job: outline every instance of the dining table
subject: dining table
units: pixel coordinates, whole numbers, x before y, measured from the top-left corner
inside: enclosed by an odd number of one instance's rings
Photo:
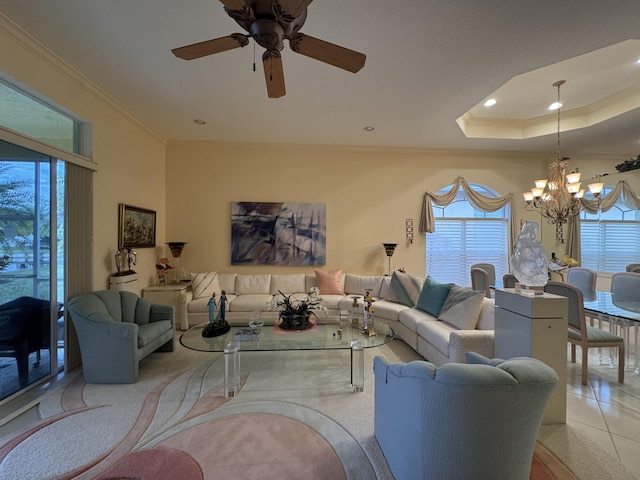
[[[584,297],[584,305],[585,315],[592,318],[597,318],[601,326],[603,321],[608,322],[610,330],[619,329],[619,334],[625,339],[626,359],[619,359],[619,361],[625,361],[626,365],[631,365],[629,356],[633,353],[633,368],[635,373],[640,373],[639,366],[639,348],[638,341],[640,325],[640,298],[636,298],[621,297],[610,292],[600,291],[596,291],[594,295],[589,295]]]

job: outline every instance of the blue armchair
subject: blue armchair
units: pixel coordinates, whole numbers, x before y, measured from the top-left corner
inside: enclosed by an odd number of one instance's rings
[[[547,402],[559,378],[552,369],[538,360],[530,358],[516,358],[504,361],[497,359],[491,360],[474,353],[467,353],[467,364],[448,363],[439,367],[424,361],[391,364],[381,357],[374,358],[375,387],[374,426],[376,438],[395,478],[405,480],[456,479],[528,480],[538,430]]]
[[[135,383],[138,379],[138,367],[139,361],[154,351],[174,351],[174,306],[154,304],[130,292],[109,290],[93,292],[80,294],[69,301],[68,310],[77,333],[82,359],[84,379],[89,383]]]

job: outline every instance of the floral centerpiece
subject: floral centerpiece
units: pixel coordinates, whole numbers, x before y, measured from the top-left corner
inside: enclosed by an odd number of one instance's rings
[[[169,259],[165,257],[159,259],[158,263],[156,265],[157,273],[160,274],[165,274],[169,271],[168,270],[173,268],[169,263]]]
[[[313,322],[309,319],[312,315],[317,317],[315,313],[316,308],[326,313],[327,309],[317,287],[312,287],[308,292],[304,299],[292,299],[290,295],[286,295],[280,291],[279,292],[282,298],[275,298],[266,305],[265,310],[270,311],[280,307],[279,319],[280,319],[279,327],[286,330],[303,330],[313,327]]]

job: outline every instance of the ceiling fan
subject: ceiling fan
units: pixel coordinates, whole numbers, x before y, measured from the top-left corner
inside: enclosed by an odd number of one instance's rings
[[[286,94],[281,54],[286,38],[289,42],[290,48],[295,52],[354,73],[360,70],[364,65],[366,58],[364,54],[315,38],[299,32],[307,17],[307,6],[314,0],[220,0],[229,16],[235,20],[248,34],[238,33],[173,49],[172,53],[177,57],[186,60],[190,60],[248,45],[250,37],[267,50],[262,55],[268,98],[279,98]]]

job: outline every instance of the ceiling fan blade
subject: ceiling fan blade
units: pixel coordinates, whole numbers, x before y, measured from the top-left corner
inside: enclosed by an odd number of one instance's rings
[[[241,10],[245,5],[246,4],[244,0],[220,0],[221,3],[229,10]]]
[[[191,60],[245,46],[249,44],[248,35],[235,33],[228,36],[223,37],[176,48],[171,50],[176,57],[186,60]]]
[[[283,11],[289,14],[294,18],[297,18],[307,7],[313,0],[277,0]]]
[[[356,73],[364,66],[366,59],[366,55],[301,33],[297,33],[290,38],[290,46],[293,51],[351,72]]]
[[[286,93],[283,68],[281,55],[279,51],[269,50],[264,53],[262,57],[268,96],[270,98],[278,98],[284,96]]]

